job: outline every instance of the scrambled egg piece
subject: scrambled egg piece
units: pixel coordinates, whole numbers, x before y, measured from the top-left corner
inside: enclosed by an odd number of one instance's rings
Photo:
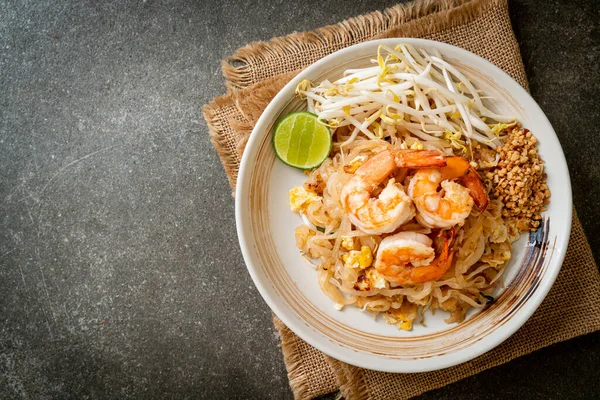
[[[289,191],[290,205],[292,211],[301,214],[305,212],[307,208],[311,203],[320,199],[320,195],[319,197],[315,192],[307,191],[303,186],[299,186],[294,188]]]
[[[354,285],[354,290],[364,291],[368,291],[373,288],[378,289],[384,289],[389,288],[389,282],[385,279],[383,275],[378,272],[375,268],[368,268],[365,272],[358,277],[357,281]]]
[[[413,325],[412,321],[404,321],[399,325],[400,329],[402,329],[408,331],[412,330],[412,325]]]
[[[354,238],[349,236],[343,236],[342,239],[341,246],[347,250],[352,250],[356,247],[355,246]]]
[[[300,250],[305,251],[305,247],[309,238],[316,235],[314,234],[317,234],[305,225],[300,225],[295,229],[295,233],[296,245]]]
[[[347,268],[356,268],[365,269],[371,265],[373,261],[373,257],[371,249],[367,246],[362,246],[360,250],[352,250],[342,256],[342,258]]]
[[[342,259],[344,262],[346,267],[350,268],[354,268],[358,267],[358,259],[360,252],[356,250],[352,250],[352,251],[342,255]]]
[[[391,317],[385,320],[389,323],[397,324],[400,329],[408,331],[412,330],[413,323],[417,316],[417,307],[415,304],[404,302],[399,309],[390,309],[387,314]]]
[[[367,246],[362,246],[360,251],[359,258],[359,264],[361,269],[364,269],[368,267],[372,264],[373,260],[373,255],[371,249]]]
[[[366,276],[369,280],[372,286],[373,287],[379,289],[384,289],[389,288],[389,283],[382,274],[378,272],[375,268],[371,268],[366,271]]]
[[[355,157],[349,164],[344,166],[344,172],[353,174],[366,160],[368,156],[362,155],[358,155],[360,156]]]
[[[386,322],[391,325],[395,325],[399,328],[403,330],[409,331],[412,330],[413,321],[405,321],[398,317],[388,312],[383,314],[383,317]]]
[[[363,291],[367,291],[371,290],[370,282],[369,281],[364,274],[361,274],[357,279],[356,283],[354,285],[354,289],[356,290]]]
[[[423,144],[421,142],[417,141],[415,141],[410,147],[410,149],[417,150],[423,150],[424,148]]]

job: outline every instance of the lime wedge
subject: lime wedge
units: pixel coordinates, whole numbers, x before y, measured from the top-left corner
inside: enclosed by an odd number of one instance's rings
[[[318,120],[318,115],[303,111],[289,114],[282,118],[276,126],[273,136],[273,144],[277,157],[287,165],[304,170],[316,168],[329,156],[332,144],[332,136],[329,128]]]

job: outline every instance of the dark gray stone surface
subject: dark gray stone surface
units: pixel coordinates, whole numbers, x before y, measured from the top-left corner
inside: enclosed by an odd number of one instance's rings
[[[1,1],[0,11],[0,398],[292,398],[270,313],[245,270],[236,237],[231,193],[200,113],[200,106],[226,91],[220,73],[220,60],[247,42],[321,26],[348,17],[392,5],[394,1],[307,1],[297,4],[280,0],[256,1],[141,1],[97,2],[89,0],[66,2]],[[554,125],[565,150],[573,181],[575,203],[594,250],[600,246],[600,199],[599,135],[598,4],[594,1],[551,1],[513,0],[512,14],[534,95]],[[428,394],[423,398],[591,397],[599,392],[600,336],[596,333],[554,346]]]

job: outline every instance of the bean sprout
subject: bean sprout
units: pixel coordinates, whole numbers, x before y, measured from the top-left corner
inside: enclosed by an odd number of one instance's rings
[[[515,122],[515,117],[497,114],[486,107],[483,100],[487,99],[458,67],[443,58],[439,51],[432,54],[407,44],[400,44],[394,48],[385,45],[379,46],[376,59],[372,60],[374,66],[346,70],[343,77],[333,82],[326,80],[317,85],[305,80],[297,87],[296,94],[306,99],[308,110],[317,114],[320,120],[334,130],[347,126],[349,136],[341,146],[349,145],[359,136],[374,140],[416,137],[426,145],[439,146],[440,140],[447,141],[448,146],[461,150],[468,155],[472,139],[489,148],[496,148],[500,143],[498,135],[500,128]]]

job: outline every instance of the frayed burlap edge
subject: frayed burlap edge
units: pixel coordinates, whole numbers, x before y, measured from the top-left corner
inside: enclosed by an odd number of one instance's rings
[[[333,371],[327,361],[326,356],[294,334],[278,317],[273,314],[273,324],[279,333],[281,341],[281,347],[284,358],[284,362],[288,371],[288,377],[295,399],[300,400],[307,400],[334,392],[339,389],[339,384]]]
[[[255,84],[247,90],[234,92],[233,97],[235,104],[247,120],[253,124],[257,122],[266,107],[285,85],[295,77],[301,70],[297,70],[286,74],[276,76],[272,78]]]
[[[230,93],[213,99],[209,104],[204,105],[202,108],[203,117],[207,123],[211,142],[216,150],[224,168],[231,187],[234,191],[238,172],[237,154],[235,154],[235,148],[227,141],[228,137],[222,134],[226,129],[223,119],[218,117],[219,110],[232,104],[233,95]]]
[[[364,399],[368,398],[369,392],[367,385],[364,378],[364,373],[362,369],[356,367],[352,367],[349,365],[333,358],[329,356],[325,355],[325,357],[331,368],[336,376],[336,379],[339,385],[339,390],[342,397],[347,400],[355,398]]]
[[[339,23],[314,30],[310,32],[300,32],[272,39],[267,42],[254,42],[242,48],[221,63],[227,87],[233,91],[249,87],[271,76],[256,77],[256,64],[280,64],[293,65],[292,59],[297,59],[298,53],[313,54],[313,59],[307,57],[304,64],[296,65],[292,70],[304,68],[320,58],[341,48],[361,42],[367,39],[386,36],[386,31],[393,29],[395,37],[400,33],[406,33],[402,36],[424,36],[430,32],[446,29],[454,25],[468,23],[485,11],[500,4],[505,4],[505,0],[424,0],[394,6],[381,12],[377,11],[357,17],[351,18]],[[397,28],[401,24],[405,24],[406,28]],[[273,72],[272,77],[278,74]]]
[[[239,164],[239,154],[242,154],[252,131],[261,114],[272,99],[300,70],[274,77],[268,80],[259,82],[252,87],[252,96],[247,96],[245,92],[238,91],[218,97],[202,107],[203,116],[208,126],[211,141],[218,154],[225,171],[232,190],[235,191]],[[239,141],[234,145],[229,141],[229,136],[222,133],[229,128],[239,136]],[[229,107],[235,107],[238,118],[232,116],[228,118],[223,116],[222,110]]]
[[[282,345],[281,347],[285,363],[288,373],[289,384],[296,399],[305,399],[309,398],[309,390],[302,363],[302,359],[295,346],[290,345],[290,343],[294,343],[294,333],[290,330],[275,316],[273,318],[273,323],[280,335]]]
[[[246,121],[242,122],[234,122],[231,126],[236,132],[244,136],[238,149],[241,154],[257,121],[266,107],[281,89],[300,72],[300,70],[289,73],[280,75],[258,83],[252,86],[250,95],[248,95],[247,90],[233,92],[233,99],[236,106]]]

